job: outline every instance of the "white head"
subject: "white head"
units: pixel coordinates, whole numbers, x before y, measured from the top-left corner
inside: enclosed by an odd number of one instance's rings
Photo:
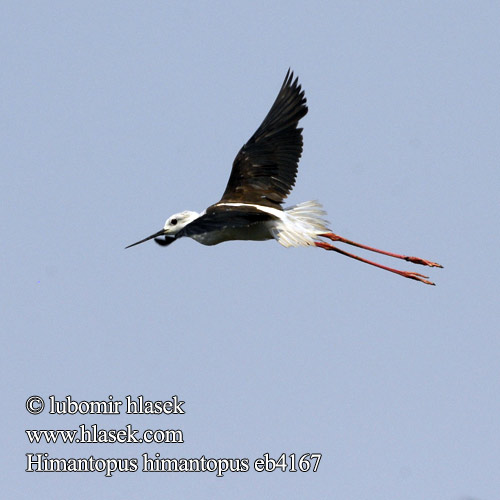
[[[200,216],[198,213],[191,211],[182,211],[184,212],[177,213],[168,218],[165,223],[163,230],[163,234],[168,235],[175,235],[188,224]]]
[[[163,229],[152,235],[126,247],[127,248],[134,246],[154,238],[165,236],[169,236],[172,238],[165,238],[165,240],[157,240],[157,242],[163,245],[166,245],[174,241],[175,235],[187,225],[199,217],[198,213],[191,211],[182,211],[184,212],[177,213],[168,218],[165,223]]]

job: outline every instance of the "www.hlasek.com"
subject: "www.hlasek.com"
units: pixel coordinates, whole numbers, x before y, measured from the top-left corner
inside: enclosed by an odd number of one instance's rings
[[[78,429],[66,430],[25,430],[27,436],[30,443],[55,443],[59,442],[71,444],[76,443],[94,444],[101,443],[184,443],[183,432],[179,429],[174,430],[170,429],[155,429],[157,430],[147,429],[139,434],[140,431],[132,428],[132,425],[127,424],[124,429],[99,429],[95,423],[88,428],[82,423]]]
[[[106,477],[110,477],[116,472],[137,472],[139,468],[139,458],[95,458],[91,456],[87,458],[49,458],[48,453],[41,453],[31,454],[27,453],[27,472],[104,472]],[[226,472],[248,472],[250,468],[250,458],[207,458],[203,455],[199,458],[162,458],[158,452],[152,457],[143,452],[141,472],[215,472],[217,477],[223,477]],[[267,453],[253,461],[253,469],[257,472],[272,472],[277,470],[293,472],[317,472],[322,455],[319,453],[308,453],[298,456],[294,453],[288,454],[282,453],[276,460]]]

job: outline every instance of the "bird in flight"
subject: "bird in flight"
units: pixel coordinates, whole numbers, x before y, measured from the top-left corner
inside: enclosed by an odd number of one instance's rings
[[[289,69],[275,101],[261,125],[236,156],[226,188],[220,201],[210,206],[204,212],[183,211],[168,218],[160,231],[126,247],[126,249],[152,239],[161,246],[167,246],[181,237],[189,237],[204,245],[214,245],[231,240],[264,240],[275,239],[285,247],[312,246],[335,252],[411,279],[430,285],[435,285],[427,277],[419,273],[394,269],[352,254],[325,241],[325,239],[346,244],[429,267],[443,267],[437,263],[422,259],[388,252],[354,242],[335,234],[329,229],[322,206],[317,201],[308,201],[284,209],[282,204],[293,188],[303,147],[302,129],[298,127],[299,120],[308,112],[304,91]]]

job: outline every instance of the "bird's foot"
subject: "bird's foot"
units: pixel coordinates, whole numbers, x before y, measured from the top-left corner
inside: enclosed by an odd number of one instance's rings
[[[430,285],[435,286],[435,283],[428,280],[428,276],[427,276],[414,272],[401,271],[397,273],[404,277],[418,281]]]
[[[443,268],[443,266],[437,263],[417,257],[404,256],[404,260],[405,260],[412,263],[426,266],[433,267]]]

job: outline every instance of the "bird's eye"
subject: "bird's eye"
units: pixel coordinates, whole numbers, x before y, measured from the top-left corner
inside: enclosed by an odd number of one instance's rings
[[[171,225],[176,225],[177,223],[177,219],[173,218],[175,219],[171,219]]]

